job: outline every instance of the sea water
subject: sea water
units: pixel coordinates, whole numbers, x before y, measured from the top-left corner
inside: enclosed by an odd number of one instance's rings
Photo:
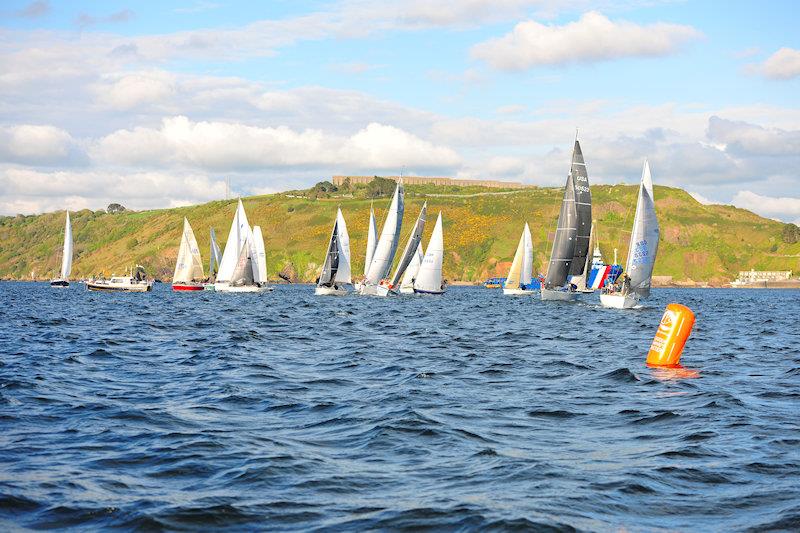
[[[443,297],[314,297],[312,286],[278,286],[272,294],[172,293],[165,284],[146,294],[91,293],[78,283],[63,291],[33,283],[0,283],[0,528],[304,530],[322,528],[345,530],[420,528],[472,530],[515,528],[606,531],[800,530],[800,290],[655,290],[642,310],[603,310],[595,294],[573,304],[503,296],[499,290],[453,287]],[[666,303],[685,303],[698,317],[681,361],[697,375],[648,369],[644,359]]]

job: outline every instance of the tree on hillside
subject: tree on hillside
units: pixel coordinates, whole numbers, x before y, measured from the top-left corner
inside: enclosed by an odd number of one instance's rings
[[[367,184],[368,197],[373,198],[388,196],[392,194],[397,184],[393,180],[376,176]]]
[[[108,213],[113,214],[124,212],[127,210],[125,207],[120,204],[116,203],[112,203],[108,205],[107,210]]]
[[[787,223],[783,228],[782,234],[782,238],[783,242],[788,244],[792,244],[796,243],[800,241],[800,227],[792,223]]]

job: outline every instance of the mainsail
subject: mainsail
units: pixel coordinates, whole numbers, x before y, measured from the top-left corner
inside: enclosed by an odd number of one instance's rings
[[[504,288],[509,289],[519,289],[522,282],[521,282],[525,252],[525,232],[523,231],[520,238],[512,264],[508,273],[504,284]]]
[[[416,253],[414,255],[405,272],[400,288],[403,289],[412,289],[414,281],[417,275],[424,256],[421,241],[417,247]]]
[[[215,276],[218,270],[220,264],[221,256],[221,252],[219,246],[217,242],[214,228],[210,228],[210,253],[209,272],[209,276]]]
[[[258,284],[267,284],[266,256],[263,235],[260,226],[254,226],[252,229],[253,248],[251,252],[253,256],[254,264],[253,268],[254,278],[254,282]]]
[[[390,287],[396,287],[416,253],[418,247],[421,241],[426,221],[427,202],[425,202],[421,210],[414,227],[410,235],[400,261],[390,281]]]
[[[332,230],[326,255],[321,274],[318,281],[318,286],[323,287],[331,287],[335,283],[340,261],[339,233],[338,232],[338,217]]]
[[[252,249],[249,236],[245,236],[245,240],[239,253],[230,278],[230,285],[235,286],[254,285],[254,275],[252,255]]]
[[[370,217],[367,240],[366,257],[364,269],[364,276],[367,276],[377,244],[377,227],[373,209],[370,207]]]
[[[532,280],[533,260],[533,252],[532,239],[528,223],[526,222],[523,233],[524,239],[524,252],[522,268],[520,279],[520,284],[524,286],[530,285]]]
[[[352,282],[351,275],[350,241],[346,223],[342,214],[341,209],[338,209],[336,223],[337,243],[339,254],[339,263],[335,278],[336,283],[344,283],[348,284]]]
[[[651,280],[658,247],[659,235],[659,226],[655,210],[652,180],[648,163],[645,159],[640,185],[634,222],[630,241],[627,261],[625,270],[630,278],[630,288],[642,297],[646,297],[650,295]]]
[[[67,280],[71,272],[73,249],[73,243],[71,223],[69,212],[67,210],[66,217],[63,251],[61,270],[61,280]]]
[[[173,282],[187,283],[194,280],[201,280],[204,278],[202,261],[196,239],[188,220],[184,218],[184,224],[182,236],[173,277]]]
[[[217,277],[217,282],[224,282],[233,281],[232,276],[241,252],[243,246],[250,232],[249,224],[241,200],[239,200],[223,254],[219,266]]]
[[[592,218],[592,208],[591,195],[586,167],[579,142],[576,138],[575,142],[570,173],[573,177],[573,184],[575,191],[575,207],[577,216],[576,225],[576,234],[575,247],[569,273],[574,276],[580,276],[585,272],[586,259],[589,254],[589,246]]]
[[[404,209],[404,189],[402,183],[398,183],[385,221],[366,276],[367,282],[372,285],[377,285],[379,281],[387,276],[397,250]]]
[[[575,205],[575,189],[573,183],[573,176],[570,171],[565,185],[561,208],[557,224],[556,232],[545,282],[545,288],[552,289],[564,286],[574,255],[577,224],[577,215]]]
[[[440,211],[425,255],[416,277],[414,284],[414,288],[421,291],[430,292],[438,292],[442,291],[442,266],[444,250],[443,249],[442,219]]]

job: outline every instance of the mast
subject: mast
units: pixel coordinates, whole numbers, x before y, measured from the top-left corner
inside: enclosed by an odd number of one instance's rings
[[[62,279],[67,281],[71,272],[73,249],[73,243],[71,223],[69,212],[67,209],[66,216],[63,249],[62,255],[61,278]]]

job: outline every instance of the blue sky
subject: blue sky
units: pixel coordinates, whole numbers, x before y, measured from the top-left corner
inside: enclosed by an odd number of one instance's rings
[[[579,128],[591,180],[596,183],[636,182],[643,158],[650,158],[656,182],[685,188],[704,201],[732,203],[784,221],[800,220],[798,164],[800,149],[800,46],[792,2],[702,2],[615,0],[597,2],[546,0],[267,2],[185,0],[168,2],[3,2],[0,21],[0,213],[33,212],[62,208],[101,207],[113,199],[135,208],[176,206],[219,197],[228,176],[240,194],[260,193],[307,185],[336,173],[371,174],[407,172],[557,185],[563,181],[575,128]],[[131,182],[148,183],[144,191],[129,186]]]

